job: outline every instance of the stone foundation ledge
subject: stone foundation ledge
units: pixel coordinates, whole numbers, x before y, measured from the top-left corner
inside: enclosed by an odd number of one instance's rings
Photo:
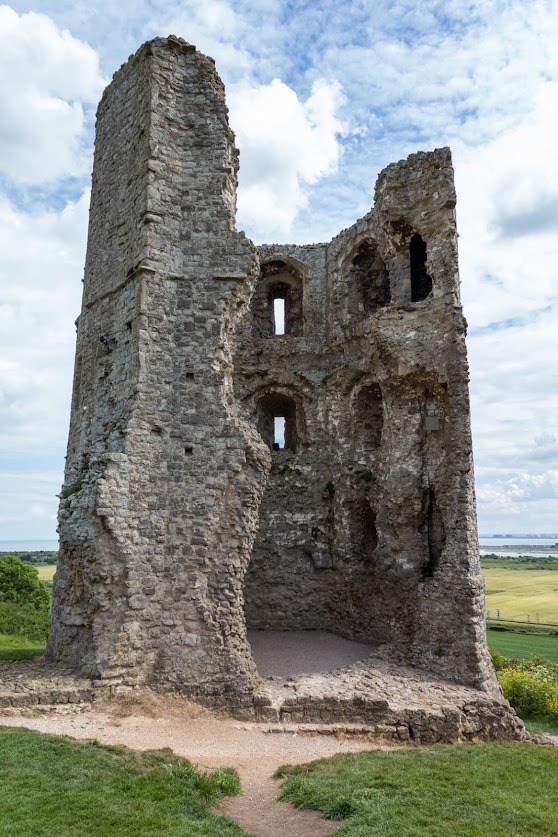
[[[363,735],[386,742],[424,744],[498,740],[532,740],[509,704],[499,695],[493,697],[481,691],[436,678],[415,669],[398,667],[387,663],[370,660],[325,674],[303,675],[283,681],[275,679],[262,682],[257,693],[209,694],[200,690],[154,687],[152,695],[177,698],[177,692],[184,698],[242,721],[260,724],[268,731]],[[77,711],[88,709],[98,700],[117,699],[142,691],[118,680],[106,681],[83,678],[63,667],[26,662],[0,664],[0,714],[25,714],[52,710]]]
[[[372,738],[392,743],[404,743],[425,744],[499,740],[522,741],[530,738],[522,722],[507,704],[495,702],[479,702],[465,706],[447,705],[435,711],[428,707],[387,707],[381,714],[375,707],[366,712],[366,706],[357,709],[354,704],[340,702],[335,708],[316,699],[311,704],[289,705],[288,710],[281,708],[279,712],[280,726],[275,728],[286,731],[315,732],[334,734],[368,735]]]
[[[498,690],[495,694],[457,684],[412,667],[399,666],[382,660],[369,659],[328,673],[304,675],[286,679],[274,677],[262,682],[256,694],[222,694],[178,687],[183,696],[214,711],[225,712],[240,721],[259,724],[267,731],[285,731],[318,732],[322,734],[355,733],[368,735],[382,741],[423,744],[500,740],[516,741],[531,740],[522,722]]]
[[[388,661],[370,657],[365,660],[329,673],[303,675],[280,682],[273,680],[265,682],[265,691],[270,698],[268,706],[259,709],[260,721],[277,721],[281,724],[363,724],[376,736],[389,741],[412,742],[423,744],[486,740],[528,740],[529,736],[522,722],[498,690],[493,694],[452,682],[414,667],[397,665]],[[269,712],[277,714],[275,718],[265,717]]]
[[[0,662],[0,711],[4,714],[14,714],[24,709],[43,711],[61,706],[73,706],[83,708],[90,706],[95,699],[108,696],[110,692],[105,683],[78,676],[69,669],[59,666],[51,666],[40,663],[24,661],[25,662]]]

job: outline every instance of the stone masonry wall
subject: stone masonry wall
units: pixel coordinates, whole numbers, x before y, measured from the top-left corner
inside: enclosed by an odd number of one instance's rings
[[[419,154],[388,167],[377,180],[375,209],[329,244],[310,247],[278,245],[260,247],[263,278],[267,261],[296,265],[303,282],[303,333],[262,336],[249,310],[240,327],[235,362],[236,391],[249,419],[257,423],[258,403],[276,391],[295,401],[303,434],[297,449],[272,451],[272,467],[260,511],[260,526],[246,580],[246,615],[249,626],[260,629],[321,629],[370,643],[392,659],[415,664],[466,683],[497,689],[485,644],[483,620],[483,591],[478,559],[465,345],[465,326],[459,301],[453,172],[448,148]],[[426,264],[412,267],[411,243],[419,235],[426,254]],[[413,280],[418,272],[424,298],[413,302]]]
[[[326,630],[371,644],[376,653],[499,695],[484,639],[483,600],[476,533],[464,322],[459,299],[453,173],[449,149],[416,154],[383,170],[377,182],[374,209],[328,244],[254,246],[234,226],[238,155],[228,123],[223,88],[212,61],[174,36],[146,43],[116,74],[99,107],[83,306],[79,321],[67,466],[60,507],[61,547],[47,657],[111,684],[157,684],[210,700],[244,703],[264,699],[245,629]],[[285,418],[285,446],[275,440],[274,421]],[[275,304],[285,306],[285,334],[278,334]]]
[[[77,370],[66,477],[60,508],[61,553],[54,593],[54,612],[46,658],[73,663],[86,672],[129,683],[165,680],[187,691],[251,690],[257,676],[243,627],[242,581],[257,523],[257,510],[270,457],[255,430],[233,414],[231,348],[236,322],[252,291],[258,263],[253,245],[233,229],[237,157],[228,123],[223,89],[212,62],[178,39],[157,40],[143,46],[116,75],[100,103],[83,308],[78,327]]]

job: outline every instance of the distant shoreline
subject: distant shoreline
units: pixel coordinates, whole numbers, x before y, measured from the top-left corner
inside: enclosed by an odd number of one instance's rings
[[[58,540],[42,539],[7,539],[5,540],[0,540],[0,553],[27,552],[41,552],[39,551],[51,552],[59,550],[59,544]]]
[[[553,535],[552,533],[549,535],[479,535],[479,540],[484,541],[490,540],[507,541],[511,540],[518,541],[524,540],[528,541],[533,540],[550,541],[554,540],[558,541],[558,534]]]
[[[538,554],[536,555],[558,554],[558,544],[543,546],[545,545],[540,545],[522,544],[518,543],[513,545],[496,545],[494,550],[490,546],[482,545],[480,547],[481,554],[490,554],[496,552],[500,554],[505,553],[510,553],[517,554],[519,550],[523,554]]]

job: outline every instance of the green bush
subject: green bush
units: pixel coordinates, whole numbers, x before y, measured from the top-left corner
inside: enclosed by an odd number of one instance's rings
[[[31,565],[23,562],[16,556],[4,554],[0,556],[0,633],[21,636],[36,641],[45,642],[48,634],[50,615],[51,596],[44,583],[39,579],[37,570]]]
[[[30,606],[39,611],[47,610],[50,606],[50,595],[45,585],[39,578],[37,570],[32,565],[23,562],[16,556],[3,554],[0,558],[0,602],[5,602],[17,605]]]
[[[38,610],[29,605],[17,605],[10,602],[0,602],[0,634],[17,635],[36,641],[45,642],[48,634],[50,615],[48,608]]]
[[[519,664],[513,661],[506,661],[498,673],[499,682],[505,697],[521,715],[545,715],[554,719],[558,719],[558,665],[536,658]]]
[[[503,654],[496,650],[490,649],[490,652],[495,671],[499,672],[506,667],[507,659]]]

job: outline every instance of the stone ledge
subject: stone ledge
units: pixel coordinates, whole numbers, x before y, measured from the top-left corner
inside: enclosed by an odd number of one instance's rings
[[[303,675],[281,682],[275,680],[265,683],[257,694],[204,694],[182,693],[182,697],[245,722],[260,724],[263,731],[275,733],[366,735],[374,739],[394,743],[424,744],[498,740],[532,740],[521,721],[504,699],[433,677],[416,670],[370,659],[326,674]],[[79,711],[88,709],[97,699],[117,700],[138,691],[117,680],[111,682],[83,678],[62,667],[26,662],[16,663],[0,663],[0,713],[13,714],[54,710]],[[177,695],[177,690],[152,688],[155,695]]]

